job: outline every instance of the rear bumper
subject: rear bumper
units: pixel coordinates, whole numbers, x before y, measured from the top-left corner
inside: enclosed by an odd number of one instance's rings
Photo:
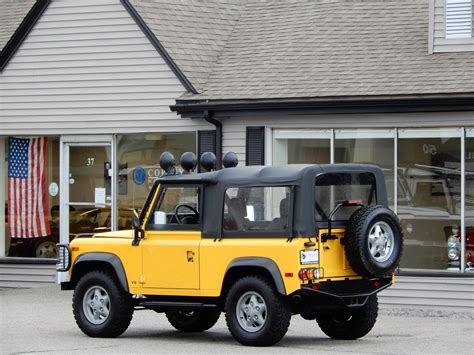
[[[318,309],[329,309],[352,308],[361,307],[365,305],[369,297],[389,287],[392,283],[392,277],[382,278],[366,280],[327,281],[316,284],[303,285],[297,294],[301,297],[302,302],[304,305]]]

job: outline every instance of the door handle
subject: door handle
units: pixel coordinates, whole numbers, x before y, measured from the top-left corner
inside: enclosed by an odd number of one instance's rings
[[[194,262],[194,257],[195,253],[192,251],[187,251],[187,261],[190,262]]]

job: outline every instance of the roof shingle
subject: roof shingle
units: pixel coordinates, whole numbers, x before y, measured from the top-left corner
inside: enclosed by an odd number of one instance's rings
[[[474,52],[433,54],[428,54],[428,1],[322,1],[295,0],[286,2],[272,1],[250,1],[244,10],[201,95],[190,96],[189,99],[257,99],[319,97],[459,93],[474,92]]]
[[[162,45],[188,79],[198,91],[202,91],[204,85],[231,33],[245,3],[246,0],[130,0],[131,5],[135,8],[147,25],[153,32]]]
[[[35,2],[35,0],[0,0],[0,53],[17,29],[20,24],[31,9]]]

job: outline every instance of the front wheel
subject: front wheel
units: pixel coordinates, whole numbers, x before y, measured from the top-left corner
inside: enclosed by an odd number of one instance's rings
[[[218,320],[220,316],[220,310],[216,309],[200,309],[192,311],[175,310],[166,312],[166,316],[171,325],[175,328],[180,331],[187,332],[200,332],[205,331],[211,328]]]
[[[328,336],[335,339],[353,340],[364,336],[369,333],[375,324],[378,313],[378,306],[377,295],[369,296],[369,297],[365,305],[361,308],[339,311],[329,314],[320,315],[315,318],[322,331]]]
[[[227,325],[233,337],[243,345],[260,346],[267,346],[272,345],[281,340],[286,333],[290,324],[291,312],[287,300],[282,297],[275,289],[267,279],[259,276],[248,276],[242,278],[235,283],[230,290],[227,296],[225,307]]]
[[[91,271],[83,276],[79,281],[74,291],[73,298],[73,311],[76,322],[80,329],[87,335],[91,337],[103,337],[107,338],[120,336],[127,329],[133,316],[134,309],[131,295],[119,288],[115,279],[111,274],[103,271]]]

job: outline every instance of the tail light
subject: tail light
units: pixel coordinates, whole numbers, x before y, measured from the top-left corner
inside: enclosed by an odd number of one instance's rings
[[[309,280],[318,279],[322,276],[321,273],[321,269],[317,268],[303,268],[305,269],[301,269],[298,274],[299,278],[304,281]]]

